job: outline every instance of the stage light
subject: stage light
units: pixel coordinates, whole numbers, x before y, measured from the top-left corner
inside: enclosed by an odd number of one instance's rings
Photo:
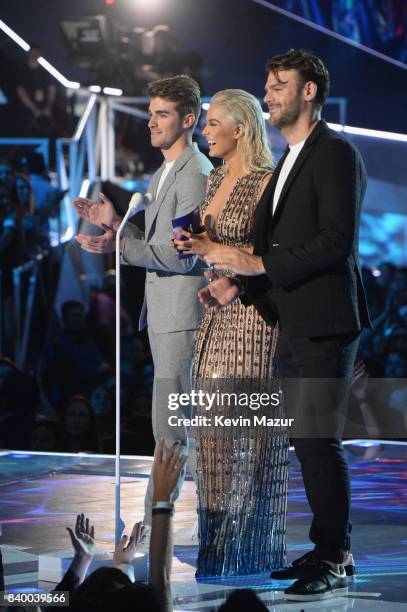
[[[6,34],[15,42],[25,51],[29,51],[30,49],[30,45],[1,20],[0,21],[0,29]]]
[[[372,275],[375,277],[380,277],[382,273],[381,273],[380,269],[378,269],[376,268],[372,270]]]
[[[63,85],[67,88],[72,89],[80,89],[80,83],[76,82],[70,81],[59,72],[55,67],[42,57],[38,58],[38,63]]]
[[[88,88],[90,92],[95,93],[99,93],[103,90],[102,89],[99,85],[92,85]]]
[[[157,8],[161,3],[162,5],[162,0],[136,0],[135,4],[136,4],[137,8],[140,8],[144,10],[153,8],[151,9]]]
[[[123,90],[116,88],[108,87],[104,87],[103,89],[103,93],[107,95],[120,96],[124,95],[123,94]]]
[[[337,132],[343,131],[343,125],[334,123],[328,123],[329,127],[335,131],[339,131]]]
[[[202,109],[206,111],[209,109],[210,104],[208,102],[204,102],[202,105]]]
[[[351,134],[359,135],[398,141],[403,142],[407,142],[407,135],[405,134],[377,130],[348,126],[344,126],[344,131]]]

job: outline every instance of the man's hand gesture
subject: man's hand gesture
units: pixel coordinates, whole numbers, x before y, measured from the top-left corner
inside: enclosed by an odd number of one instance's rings
[[[105,226],[112,229],[116,229],[120,223],[121,217],[117,214],[111,201],[107,199],[103,193],[100,193],[101,202],[94,202],[86,198],[80,197],[74,200],[73,204],[80,217],[86,220],[93,225],[101,227]]]
[[[101,235],[91,235],[79,234],[76,236],[76,240],[80,245],[82,249],[91,253],[101,254],[110,253],[115,251],[116,237],[116,232],[103,224],[101,225],[105,232]]]

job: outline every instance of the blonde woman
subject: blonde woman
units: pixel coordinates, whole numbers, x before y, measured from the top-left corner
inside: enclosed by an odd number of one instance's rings
[[[274,392],[278,398],[278,381],[275,370],[274,358],[278,330],[267,325],[252,305],[247,307],[238,299],[222,309],[210,309],[205,312],[197,333],[195,352],[195,387],[216,400],[198,407],[197,446],[199,550],[196,576],[236,575],[256,573],[285,565],[285,536],[288,442],[286,432],[273,433],[273,428],[258,424],[263,419],[280,414],[280,406],[259,406],[249,400],[261,392]],[[243,90],[231,89],[218,92],[212,98],[203,133],[208,140],[210,156],[222,159],[224,163],[209,174],[205,198],[201,208],[201,221],[206,231],[199,234],[184,233],[184,241],[174,241],[178,250],[204,257],[214,250],[221,255],[222,249],[239,248],[252,252],[255,208],[271,176],[272,156],[268,144],[262,109],[256,98]]]

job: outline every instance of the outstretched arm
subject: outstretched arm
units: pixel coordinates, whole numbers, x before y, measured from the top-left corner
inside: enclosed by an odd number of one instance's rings
[[[154,510],[154,503],[165,502],[170,503],[171,497],[186,463],[187,459],[182,453],[183,447],[176,444],[164,454],[164,439],[161,439],[156,449],[155,458],[152,474],[154,486],[151,536],[150,547],[150,562],[149,583],[156,587],[162,599],[163,607],[166,612],[172,612],[172,596],[170,580],[173,550],[172,519],[172,510],[164,511]]]
[[[91,525],[89,519],[83,513],[77,516],[74,530],[69,527],[67,529],[69,533],[74,553],[74,557],[69,568],[61,581],[54,590],[58,591],[76,591],[85,578],[89,567],[93,559],[93,554],[95,539],[95,530],[93,525]]]

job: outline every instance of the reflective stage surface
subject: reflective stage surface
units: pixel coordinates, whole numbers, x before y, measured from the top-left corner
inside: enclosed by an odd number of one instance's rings
[[[197,583],[194,576],[197,547],[192,535],[196,514],[194,485],[191,480],[186,481],[181,499],[177,503],[174,524],[176,543],[173,567],[173,582],[176,610],[213,610],[223,602],[229,591],[239,587],[254,588],[271,611],[325,610],[346,611],[407,610],[407,445],[360,443],[345,446],[352,476],[353,498],[353,552],[357,567],[356,579],[349,581],[349,597],[334,600],[330,603],[284,603],[283,591],[289,583],[272,581],[266,574],[221,580],[211,579]],[[6,590],[50,590],[53,584],[38,579],[38,557],[71,550],[66,526],[73,525],[77,512],[85,512],[95,524],[98,552],[111,553],[114,543],[114,462],[113,457],[45,455],[3,452],[0,456],[0,521],[1,527],[0,546],[4,557]],[[310,516],[304,494],[300,472],[295,458],[291,452],[289,492],[288,540],[289,561],[309,550],[307,534]],[[133,522],[142,518],[144,493],[151,464],[151,458],[131,457],[122,459],[122,516],[128,532]]]

